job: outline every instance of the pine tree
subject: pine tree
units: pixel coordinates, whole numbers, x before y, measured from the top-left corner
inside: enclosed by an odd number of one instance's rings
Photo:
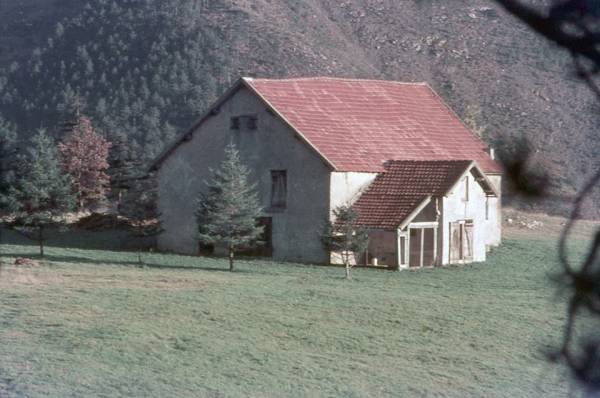
[[[14,217],[12,227],[38,242],[40,249],[40,255],[44,257],[44,243],[46,239],[45,233],[49,226],[59,226],[65,223],[64,214],[73,209],[74,199],[72,194],[70,177],[63,173],[58,160],[54,141],[42,129],[32,138],[32,146],[28,149],[25,157],[20,160],[19,172],[14,185],[10,190],[8,197],[9,210]]]
[[[144,165],[137,155],[132,143],[128,140],[126,135],[117,134],[112,137],[112,144],[108,159],[109,167],[108,172],[110,179],[110,200],[116,204],[116,210],[118,214],[126,216],[126,213],[131,210],[127,208],[135,203],[136,196],[142,193],[143,191],[136,182],[142,175],[144,170]]]
[[[108,159],[110,144],[106,139],[95,132],[91,122],[87,117],[78,113],[76,120],[66,138],[58,147],[61,154],[61,161],[63,169],[71,176],[73,188],[79,211],[105,200],[109,184],[109,176],[105,173],[109,166]]]
[[[15,170],[14,163],[16,159],[16,154],[17,150],[16,145],[16,131],[15,127],[0,116],[0,244],[2,229],[5,220],[4,217],[8,209],[8,198],[7,196],[14,183]],[[0,267],[3,261],[0,260]]]
[[[6,121],[0,116],[0,217],[7,207],[7,195],[11,186],[14,184],[15,171],[16,149],[17,138],[16,137],[16,129],[13,124]]]
[[[229,144],[225,151],[225,158],[218,170],[212,170],[212,179],[206,183],[208,189],[206,194],[199,197],[197,214],[199,227],[199,241],[206,245],[223,245],[228,252],[230,271],[234,270],[234,254],[241,249],[253,247],[261,243],[259,239],[263,232],[264,227],[258,225],[257,220],[262,211],[259,202],[255,184],[250,183],[250,170],[242,164],[237,150],[233,144]]]
[[[138,176],[127,181],[127,188],[123,191],[121,204],[119,207],[119,214],[127,219],[130,234],[136,238],[145,238],[154,237],[160,234],[163,230],[160,221],[160,216],[157,206],[157,183],[155,175],[149,174],[148,175]],[[142,248],[138,249],[138,261],[140,266],[143,266],[144,262],[142,258]]]
[[[345,267],[346,275],[346,279],[351,279],[351,270],[353,266],[350,261],[351,257],[364,252],[368,246],[369,239],[367,231],[355,225],[358,218],[357,214],[350,206],[341,206],[333,210],[334,220],[327,222],[322,238],[322,242],[328,251],[333,252],[340,253]]]

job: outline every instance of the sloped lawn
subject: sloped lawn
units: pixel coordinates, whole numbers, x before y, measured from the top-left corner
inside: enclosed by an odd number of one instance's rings
[[[564,318],[564,302],[548,274],[558,271],[553,240],[520,239],[507,241],[486,264],[458,267],[397,272],[357,269],[351,282],[343,280],[343,269],[260,262],[240,262],[236,273],[225,272],[227,261],[163,255],[146,256],[150,267],[136,268],[136,254],[51,248],[48,259],[41,268],[17,269],[5,265],[0,272],[0,397],[138,396],[143,397],[174,397],[219,396],[228,397],[337,396],[366,397],[432,396],[539,397],[565,396],[570,385],[563,371],[545,361],[545,353],[558,345]],[[0,246],[5,259],[37,253],[34,246]]]

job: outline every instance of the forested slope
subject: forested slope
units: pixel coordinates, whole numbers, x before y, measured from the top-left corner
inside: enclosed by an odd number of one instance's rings
[[[137,151],[151,159],[177,132],[186,128],[216,96],[241,75],[272,77],[325,75],[429,82],[465,121],[500,151],[509,152],[519,136],[528,138],[533,148],[532,167],[549,172],[555,189],[563,194],[572,194],[599,161],[597,106],[588,92],[568,71],[569,56],[556,51],[487,0],[348,0],[268,1],[183,0],[169,1],[150,0],[90,1],[52,0],[0,1],[0,114],[17,124],[22,138],[40,126],[58,132],[60,124],[78,97],[98,128],[110,137],[127,136]],[[598,202],[588,204],[588,216],[597,212]],[[557,211],[558,204],[543,205]]]

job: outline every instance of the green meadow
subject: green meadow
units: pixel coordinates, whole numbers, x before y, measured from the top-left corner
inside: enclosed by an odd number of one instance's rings
[[[491,254],[488,263],[400,272],[355,268],[353,281],[344,281],[342,268],[240,260],[235,273],[227,272],[227,260],[155,254],[143,255],[147,266],[138,268],[136,253],[50,247],[40,268],[17,268],[9,264],[18,256],[36,256],[37,247],[22,245],[0,245],[1,255],[5,262],[0,271],[0,397],[398,397],[427,396],[474,397],[559,397],[567,395],[571,386],[565,371],[547,361],[547,354],[558,347],[565,318],[565,299],[551,277],[559,272],[554,239],[524,238],[509,239]],[[583,241],[575,246],[575,254],[584,251]]]

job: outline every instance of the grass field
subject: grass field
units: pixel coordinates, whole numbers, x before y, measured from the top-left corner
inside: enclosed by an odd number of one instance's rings
[[[239,272],[229,274],[225,260],[158,255],[147,257],[150,267],[135,268],[136,255],[130,253],[50,248],[48,260],[40,268],[18,269],[4,265],[0,275],[0,397],[138,396],[149,397],[221,396],[226,397],[313,397],[330,396],[371,397],[431,396],[538,397],[565,396],[569,389],[568,377],[557,367],[546,362],[545,353],[558,345],[564,320],[564,301],[549,276],[558,270],[553,239],[520,238],[506,241],[485,264],[399,272],[357,269],[351,282],[344,281],[342,269],[261,262],[240,262]],[[37,253],[34,246],[0,246],[4,259]]]

